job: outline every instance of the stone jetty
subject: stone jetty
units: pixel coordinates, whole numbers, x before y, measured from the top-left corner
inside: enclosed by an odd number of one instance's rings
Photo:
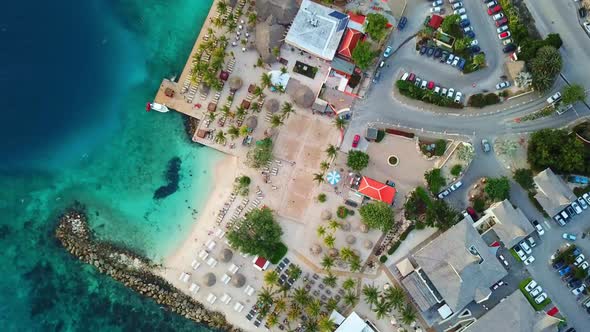
[[[181,291],[153,272],[158,267],[148,259],[131,251],[110,243],[96,240],[92,231],[89,226],[84,208],[80,205],[75,205],[67,210],[60,218],[55,235],[65,249],[80,260],[93,266],[101,272],[106,274],[130,288],[143,295],[150,297],[159,304],[168,308],[172,311],[189,319],[216,329],[233,332],[242,331],[228,323],[223,314],[206,309],[203,305]]]

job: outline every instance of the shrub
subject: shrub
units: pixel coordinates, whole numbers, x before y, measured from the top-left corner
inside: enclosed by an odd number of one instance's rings
[[[416,229],[421,230],[426,228],[426,224],[420,221],[416,221],[418,222],[415,222],[415,227]]]
[[[510,183],[507,177],[502,177],[500,178],[487,178],[486,184],[484,190],[490,199],[494,201],[501,201],[509,198],[510,192]]]
[[[461,164],[457,164],[453,166],[450,171],[451,175],[456,176],[460,175],[461,171],[463,170],[463,166]]]
[[[390,255],[392,255],[398,248],[401,244],[401,240],[400,242],[399,240],[395,242],[388,251],[387,253]]]
[[[528,169],[516,169],[513,176],[514,180],[518,183],[526,190],[531,190],[534,186],[533,174],[532,170]]]
[[[387,204],[383,202],[372,202],[362,206],[359,210],[361,217],[362,222],[366,224],[370,228],[375,229],[379,229],[384,232],[388,231],[393,227],[394,219],[394,214],[392,208]]]
[[[347,165],[351,168],[356,171],[359,171],[367,167],[369,160],[369,155],[363,152],[358,150],[354,150],[349,152],[347,160]]]
[[[440,139],[435,142],[435,146],[434,153],[436,156],[442,156],[446,150],[447,143],[445,140],[441,139]]]
[[[327,197],[325,193],[320,193],[317,198],[320,203],[324,203],[327,199]]]
[[[347,210],[345,206],[339,206],[337,210],[337,216],[342,219],[346,218],[348,214],[348,208]]]
[[[379,259],[381,263],[385,263],[387,261],[388,257],[385,255],[380,256],[380,259]]]
[[[412,230],[414,229],[414,225],[410,225],[400,236],[399,240],[402,241],[404,241]]]
[[[436,194],[446,185],[446,180],[441,174],[441,170],[437,168],[434,169],[425,173],[425,178],[428,185],[428,187],[431,192],[431,193]]]
[[[280,261],[286,254],[288,250],[287,246],[285,244],[281,243],[279,245],[278,243],[276,250],[270,258],[269,256],[269,261],[273,264],[278,264]]]
[[[462,103],[456,103],[452,100],[434,93],[432,90],[423,90],[416,86],[412,83],[407,81],[399,80],[396,83],[396,85],[401,94],[407,97],[418,100],[428,103],[443,107],[448,107],[460,109],[464,107]]]
[[[484,199],[477,197],[479,198],[474,199],[473,203],[473,207],[476,211],[480,213],[484,211],[485,210],[485,206],[486,204]]]
[[[480,108],[487,106],[496,104],[500,102],[500,100],[499,96],[494,93],[490,93],[486,94],[477,94],[471,95],[467,102],[468,106]]]

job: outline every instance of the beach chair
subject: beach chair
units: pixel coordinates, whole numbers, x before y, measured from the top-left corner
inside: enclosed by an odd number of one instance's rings
[[[231,280],[231,277],[226,274],[224,274],[221,279],[222,282],[227,285]]]
[[[190,287],[189,286],[189,291],[194,294],[195,294],[200,290],[200,286],[196,285],[198,284],[192,283]]]
[[[183,277],[187,274],[184,272],[182,272],[179,277],[180,282],[181,281],[185,278]]]
[[[241,312],[243,310],[244,306],[242,303],[238,302],[236,302],[233,307],[234,311],[239,312]]]
[[[201,264],[202,263],[198,262],[196,259],[192,261],[191,266],[194,270],[197,270]]]
[[[214,304],[217,298],[214,294],[210,293],[209,294],[207,297],[207,302],[211,304]]]
[[[205,250],[204,249],[199,252],[198,257],[204,260],[208,257],[209,253]]]
[[[221,303],[222,302],[226,304],[229,304],[230,303],[232,298],[226,293],[224,293],[221,299]]]
[[[228,270],[231,274],[235,274],[239,269],[239,267],[235,264],[231,263],[233,264],[230,266]]]
[[[209,250],[213,250],[215,248],[216,244],[216,242],[210,239],[206,244],[206,246]]]
[[[211,267],[215,267],[217,265],[218,261],[211,257],[207,260],[207,265],[209,265]]]

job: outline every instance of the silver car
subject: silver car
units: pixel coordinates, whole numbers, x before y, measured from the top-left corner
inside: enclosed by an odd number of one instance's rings
[[[453,97],[455,92],[454,88],[450,88],[448,91],[447,96],[447,98],[451,98]]]
[[[481,142],[483,151],[487,153],[491,151],[491,146],[488,140],[486,139],[482,139]]]

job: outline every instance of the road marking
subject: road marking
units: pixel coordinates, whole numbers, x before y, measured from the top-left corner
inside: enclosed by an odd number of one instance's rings
[[[544,222],[545,226],[549,229],[552,229],[552,227],[547,220],[544,220]]]

